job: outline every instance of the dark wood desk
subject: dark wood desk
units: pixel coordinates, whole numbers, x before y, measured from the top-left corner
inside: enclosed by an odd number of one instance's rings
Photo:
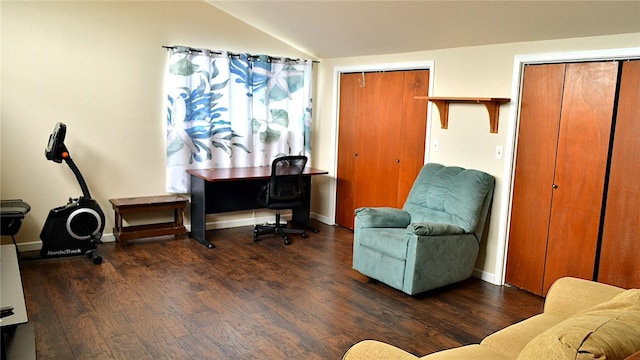
[[[272,171],[270,166],[258,167],[211,169],[191,169],[186,172],[191,175],[191,237],[201,243],[210,248],[216,247],[206,239],[206,214],[258,209],[263,207],[257,201],[261,186],[268,182]],[[303,177],[305,192],[304,206],[292,209],[292,222],[307,227],[316,232],[318,231],[309,226],[310,209],[311,177],[315,175],[329,174],[327,171],[306,167],[303,172]]]

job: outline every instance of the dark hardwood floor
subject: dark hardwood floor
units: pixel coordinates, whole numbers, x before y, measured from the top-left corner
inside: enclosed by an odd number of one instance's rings
[[[41,359],[339,359],[352,344],[364,339],[376,339],[390,343],[417,355],[476,342],[492,332],[542,311],[543,299],[514,288],[496,286],[473,278],[452,286],[410,297],[381,283],[372,282],[351,268],[353,233],[346,229],[315,223],[322,231],[307,238],[294,237],[291,245],[285,246],[280,238],[268,237],[257,243],[252,242],[252,227],[208,231],[208,235],[217,247],[211,250],[192,240],[155,239],[138,241],[124,247],[111,242],[99,246],[105,262],[96,266],[86,257],[40,260],[23,260],[20,265],[29,318],[35,325],[37,356]]]

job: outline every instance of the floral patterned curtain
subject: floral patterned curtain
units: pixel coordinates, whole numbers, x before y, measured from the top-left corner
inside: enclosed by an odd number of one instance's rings
[[[304,59],[291,60],[263,55],[238,54],[183,47],[170,47],[165,83],[167,154],[166,191],[172,193],[189,193],[191,180],[185,170],[197,168],[213,168],[246,167],[270,165],[274,158],[284,155],[310,155],[310,141],[312,94],[312,61]]]

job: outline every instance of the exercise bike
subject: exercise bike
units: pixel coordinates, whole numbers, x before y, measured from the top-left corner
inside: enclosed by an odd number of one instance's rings
[[[59,163],[64,160],[74,174],[81,188],[83,195],[77,198],[70,198],[67,204],[51,209],[49,213],[40,235],[43,245],[39,255],[44,258],[75,256],[84,254],[93,261],[95,265],[102,263],[102,258],[99,253],[97,247],[102,243],[101,239],[105,224],[105,216],[98,204],[91,196],[86,183],[78,168],[72,160],[64,143],[66,132],[66,125],[59,121],[55,126],[45,150],[45,155],[48,160]]]

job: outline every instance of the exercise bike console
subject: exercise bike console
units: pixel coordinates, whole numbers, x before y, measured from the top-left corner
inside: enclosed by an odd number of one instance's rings
[[[47,159],[53,161],[57,163],[61,163],[63,159],[63,153],[67,151],[67,150],[64,144],[64,141],[66,133],[66,125],[62,123],[58,122],[55,126],[53,131],[49,138],[47,146],[45,150],[45,155]]]
[[[95,264],[100,264],[102,259],[97,250],[98,244],[102,243],[101,238],[105,223],[105,217],[97,202],[91,198],[87,185],[79,170],[71,158],[64,142],[66,131],[66,125],[58,122],[49,138],[45,153],[47,159],[57,163],[66,162],[73,172],[81,188],[83,195],[77,198],[70,198],[67,204],[51,209],[40,235],[43,245],[40,254],[44,258],[79,255],[84,254],[91,258]]]

